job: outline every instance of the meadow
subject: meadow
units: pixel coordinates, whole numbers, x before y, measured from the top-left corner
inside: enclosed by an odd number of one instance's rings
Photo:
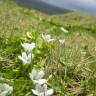
[[[13,92],[8,96],[35,96],[32,92],[31,90],[34,89],[35,85],[34,84],[30,78],[29,73],[30,73],[32,68],[38,68],[36,69],[44,68],[45,75],[44,78],[48,78],[48,87],[53,89],[54,91],[53,95],[51,96],[96,96],[96,16],[91,16],[87,14],[80,13],[74,12],[65,14],[49,16],[49,15],[33,10],[22,7],[19,6],[15,4],[14,0],[0,0],[0,84],[6,83],[7,84],[13,87]],[[21,45],[26,42],[27,43],[35,42],[35,43],[37,47],[31,52],[35,54],[32,64],[28,65],[28,64],[24,65],[22,61],[18,58],[24,50]],[[51,42],[49,41],[47,42],[43,36],[47,37],[46,36],[50,35],[52,39],[55,39]],[[2,91],[2,89],[1,88],[0,91],[0,95]],[[46,95],[40,95],[43,96],[48,96]],[[26,33],[28,33],[27,35],[26,37]],[[3,95],[6,96],[8,95]]]

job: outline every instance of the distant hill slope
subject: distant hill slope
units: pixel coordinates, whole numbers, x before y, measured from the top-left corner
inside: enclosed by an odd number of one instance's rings
[[[71,29],[68,30],[71,30],[72,28],[72,26],[75,27],[73,26],[77,27],[76,30],[79,30],[78,27],[79,26],[84,29],[84,28],[90,30],[91,32],[91,28],[93,31],[95,27],[96,30],[96,17],[94,16],[90,16],[80,13],[68,13],[63,15],[62,13],[62,15],[50,16],[47,15],[34,10],[30,10],[25,8],[22,8],[16,5],[14,1],[15,0],[0,0],[0,23],[1,21],[0,26],[0,32],[5,34],[6,33],[7,35],[11,33],[18,33],[22,32],[28,29],[30,26],[35,28],[39,30],[40,31],[44,31],[47,29],[43,30],[45,29],[43,28],[47,26],[47,23],[50,23],[52,28],[52,23],[54,27],[54,24],[58,26],[58,23],[61,27],[62,26],[64,25],[67,29],[70,25],[71,27]],[[51,29],[50,27],[49,30]],[[39,24],[39,28],[38,26]],[[40,27],[40,30],[39,29]],[[14,29],[14,32],[13,31]]]
[[[48,2],[45,2],[41,0],[26,0],[28,1],[24,0],[15,0],[17,4],[24,7],[31,8],[32,9],[33,7],[33,9],[41,11],[47,13],[45,14],[50,14],[50,15],[54,14],[67,13],[71,11],[72,10],[70,10],[63,8],[60,7],[53,4],[49,4]]]
[[[65,24],[66,23],[70,23],[76,25],[89,24],[96,24],[96,16],[92,16],[87,14],[74,12],[70,12],[70,13],[58,15],[57,16],[53,16],[53,19],[57,20],[61,22]],[[65,22],[63,22],[63,21],[64,21]]]

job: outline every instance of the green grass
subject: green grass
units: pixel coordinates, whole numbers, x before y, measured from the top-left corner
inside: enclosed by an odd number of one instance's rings
[[[43,13],[38,12],[34,10],[28,10],[30,9],[20,7],[14,3],[14,0],[0,0],[0,75],[6,78],[6,80],[2,81],[1,79],[0,82],[5,82],[13,86],[14,90],[12,96],[32,96],[31,89],[34,88],[34,87],[31,81],[28,77],[24,76],[22,76],[18,70],[19,70],[21,62],[18,60],[17,56],[21,54],[21,43],[25,34],[27,31],[34,32],[38,32],[39,34],[44,33],[48,33],[58,39],[59,38],[65,38],[66,42],[64,46],[59,46],[57,41],[54,45],[55,46],[54,51],[51,55],[55,57],[50,60],[46,63],[46,67],[45,67],[47,75],[48,77],[52,72],[53,76],[50,81],[50,85],[55,91],[54,96],[96,96],[96,44],[96,17],[94,16],[89,16],[84,14],[76,13],[70,13],[62,15],[53,16],[49,16]],[[60,29],[62,26],[68,30],[70,30],[68,34],[63,33]]]

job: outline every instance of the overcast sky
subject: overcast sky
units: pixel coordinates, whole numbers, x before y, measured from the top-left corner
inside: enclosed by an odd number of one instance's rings
[[[42,11],[50,13],[54,12],[53,13],[55,12],[56,13],[60,12],[60,10],[64,12],[65,12],[66,9],[69,9],[67,10],[68,12],[71,11],[83,12],[91,14],[96,15],[96,0],[15,0],[19,3],[17,4],[20,4],[24,6],[36,9]]]
[[[82,11],[86,12],[90,12],[94,14],[96,14],[96,0],[42,0],[40,1],[46,2],[50,4],[56,5],[58,7],[70,9],[76,11],[81,11],[82,13]]]

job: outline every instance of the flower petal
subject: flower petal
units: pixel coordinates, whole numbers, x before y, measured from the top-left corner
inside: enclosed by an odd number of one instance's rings
[[[37,80],[33,80],[34,83],[42,85],[43,84],[47,83],[47,80],[45,79],[41,79]]]
[[[3,83],[5,84],[0,84],[0,89],[4,91],[0,92],[0,96],[5,96],[11,94],[13,91],[13,87],[9,86],[10,85]]]
[[[7,84],[3,84],[5,90],[7,90],[10,95],[13,91],[13,87],[12,87]]]
[[[26,35],[28,38],[31,38],[31,36],[30,32],[27,32]]]
[[[65,33],[68,33],[68,29],[67,31],[64,27],[61,27],[60,30]]]
[[[44,91],[44,89],[40,84],[36,84],[35,89],[40,93]]]
[[[36,79],[42,79],[43,78],[45,74],[43,70],[42,70],[38,72]]]
[[[48,39],[50,40],[46,40],[49,42],[56,40],[54,39]]]
[[[23,43],[22,46],[25,50],[26,51],[30,52],[36,47],[35,44],[36,43],[30,43],[32,44],[27,43]]]
[[[28,56],[28,63],[31,63],[32,59],[33,58],[31,52]]]
[[[8,93],[8,91],[4,91],[0,93],[0,96],[6,96]]]
[[[32,89],[33,94],[39,96],[39,92],[36,90]]]
[[[65,42],[65,39],[61,39],[58,41],[62,44],[66,43]]]
[[[53,38],[52,40],[50,35],[43,35],[42,33],[42,38],[49,43],[50,42],[54,40]]]
[[[22,46],[25,50],[26,52],[28,49],[28,43],[24,43],[20,45],[22,45]]]
[[[49,35],[45,35],[46,40],[47,39],[50,39],[52,37]]]
[[[26,58],[28,58],[26,53],[24,52],[22,52],[22,58],[26,60],[28,59]]]
[[[54,90],[53,89],[49,89],[48,91],[47,89],[46,96],[51,96],[54,92]]]
[[[27,62],[25,59],[20,56],[17,57],[21,60],[22,60],[25,65]]]
[[[32,72],[30,73],[29,74],[31,80],[34,80],[36,78],[37,74],[37,70],[36,69],[32,69]]]
[[[31,52],[35,47],[35,43],[31,43],[29,46],[28,51]]]

